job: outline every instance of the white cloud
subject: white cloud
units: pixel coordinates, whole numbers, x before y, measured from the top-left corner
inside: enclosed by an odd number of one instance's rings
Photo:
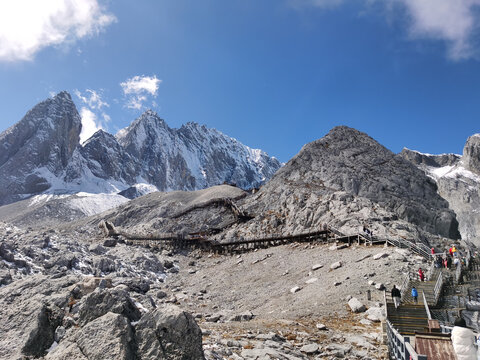
[[[157,75],[149,76],[138,76],[138,75],[124,81],[120,83],[120,85],[127,100],[125,106],[129,108],[139,110],[144,107],[144,103],[148,101],[149,97],[156,98],[159,86],[162,81],[155,76]]]
[[[108,103],[102,99],[103,95],[102,93],[91,89],[86,89],[83,95],[77,88],[74,93],[84,105],[81,109],[80,113],[82,121],[82,130],[80,136],[80,143],[82,144],[96,132],[100,129],[107,129],[107,124],[112,118],[102,110],[105,107],[109,107]]]
[[[82,94],[79,90],[75,89],[74,92],[77,97],[85,104],[89,106],[92,109],[96,109],[100,110],[104,107],[109,107],[108,103],[102,100],[102,94],[94,90],[88,89],[85,90],[86,94],[82,96]]]
[[[80,135],[80,143],[82,144],[92,136],[97,130],[103,129],[102,125],[98,122],[96,114],[87,108],[82,106],[80,113],[82,124],[82,129]]]
[[[448,57],[453,60],[461,60],[480,56],[480,49],[474,39],[479,29],[478,25],[480,20],[480,0],[363,0],[364,5],[368,7],[374,4],[384,6],[387,12],[395,11],[394,17],[399,19],[398,10],[406,10],[409,19],[407,31],[412,40],[427,39],[446,41]],[[330,9],[345,4],[346,0],[286,0],[295,8],[313,6],[322,9]]]
[[[47,0],[43,1],[33,0],[6,0],[0,2],[0,61],[32,60],[37,52],[46,47],[72,42],[78,39],[97,34],[117,19],[113,15],[108,13],[99,5],[98,0]]]
[[[472,41],[473,34],[477,27],[476,24],[480,20],[478,12],[478,7],[480,4],[480,0],[399,0],[407,9],[411,18],[411,26],[409,30],[412,37],[417,38],[423,38],[438,39],[446,41],[448,45],[448,54],[451,59],[456,60],[466,59],[474,55],[476,51],[475,45]]]

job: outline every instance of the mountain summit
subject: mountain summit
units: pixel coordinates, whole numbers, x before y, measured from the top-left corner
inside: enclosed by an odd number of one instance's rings
[[[243,188],[257,187],[270,178],[281,165],[278,160],[259,150],[252,149],[218,131],[191,122],[178,129],[171,129],[153,110],[148,110],[130,125],[114,136],[101,130],[96,133],[81,146],[79,140],[81,129],[81,118],[68,92],[62,92],[42,102],[28,112],[22,120],[0,134],[0,204],[7,204],[42,192],[55,193],[72,193],[80,191],[97,193],[102,192],[113,193],[125,190],[138,183],[150,184],[149,189],[168,190],[197,190],[225,182],[234,183]]]

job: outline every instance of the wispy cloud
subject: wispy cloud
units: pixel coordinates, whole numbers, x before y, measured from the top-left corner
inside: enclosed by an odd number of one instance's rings
[[[103,101],[101,92],[89,89],[86,89],[83,94],[78,90],[74,90],[74,93],[82,103],[83,105],[80,111],[80,115],[82,120],[82,130],[80,136],[80,144],[84,143],[89,138],[98,130],[107,128],[107,124],[110,120],[110,116],[102,109],[110,106],[104,99]]]
[[[162,81],[155,76],[157,75],[149,76],[138,76],[138,75],[124,81],[120,83],[121,88],[122,87],[124,95],[126,98],[126,102],[125,106],[129,108],[139,110],[144,108],[146,102],[151,98],[156,98],[159,86]],[[154,103],[156,102],[152,102],[152,107]]]
[[[98,92],[94,90],[88,89],[85,90],[85,94],[83,95],[78,89],[74,90],[75,95],[85,104],[89,106],[90,108],[95,109],[101,110],[104,107],[109,107],[108,103],[102,100],[102,95]]]
[[[480,4],[480,0],[400,0],[407,9],[411,18],[410,35],[414,38],[441,39],[447,42],[448,50],[448,55],[451,59],[456,60],[466,59],[476,55],[477,50],[473,41],[473,36],[476,29],[476,24],[480,19],[478,12]]]
[[[456,61],[480,56],[480,48],[474,39],[479,29],[478,24],[480,20],[480,0],[362,0],[365,6],[371,6],[372,4],[383,5],[389,13],[393,11],[396,18],[406,14],[408,18],[406,31],[411,40],[427,39],[445,41],[447,48],[447,57]],[[346,4],[346,0],[287,0],[290,5],[295,8],[304,7],[316,7],[322,9],[331,9]]]
[[[14,1],[0,1],[0,61],[32,60],[37,52],[46,47],[58,45],[97,34],[110,24],[116,20],[115,16],[106,12],[99,4],[97,0],[63,0],[49,1],[27,0],[16,0]]]

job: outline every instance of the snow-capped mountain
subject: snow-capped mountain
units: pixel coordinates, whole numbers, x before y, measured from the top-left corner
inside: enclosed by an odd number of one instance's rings
[[[163,191],[178,189],[190,190],[201,189],[225,182],[234,183],[243,188],[257,187],[271,177],[280,166],[279,162],[262,151],[252,149],[214,129],[209,129],[196,123],[190,122],[178,129],[171,129],[154,111],[147,111],[127,128],[120,131],[116,137],[119,143],[132,158],[139,159],[136,174]]]
[[[97,193],[117,193],[135,186],[142,194],[149,191],[188,190],[200,189],[226,182],[234,183],[243,188],[257,187],[270,178],[281,165],[278,160],[259,150],[254,150],[219,132],[191,122],[178,129],[172,129],[150,109],[115,136],[100,130],[80,146],[81,119],[70,95],[66,91],[61,93],[40,103],[27,113],[21,121],[0,134],[0,204],[8,204],[40,193],[63,194],[80,192]]]
[[[455,211],[459,224],[459,230],[463,239],[474,243],[480,246],[480,134],[476,134],[468,138],[463,151],[463,155],[451,154],[434,155],[428,154],[423,154],[413,150],[405,149],[401,152],[402,156],[424,170],[426,174],[436,181],[438,188],[438,192],[443,198],[447,200],[451,209]]]

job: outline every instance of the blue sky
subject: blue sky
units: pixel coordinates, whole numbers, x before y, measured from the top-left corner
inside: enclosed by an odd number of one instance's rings
[[[260,148],[283,161],[288,161],[306,143],[322,137],[334,126],[347,125],[365,132],[393,151],[398,153],[404,147],[431,153],[461,152],[468,136],[479,132],[480,104],[480,46],[477,41],[480,0],[203,0],[120,0],[112,1],[84,0],[79,4],[72,0],[45,1],[20,0],[0,5],[0,132],[19,121],[29,109],[52,94],[65,89],[70,92],[90,132],[101,127],[113,133],[126,126],[148,108],[154,109],[172,128],[193,121],[215,128],[253,148]]]

